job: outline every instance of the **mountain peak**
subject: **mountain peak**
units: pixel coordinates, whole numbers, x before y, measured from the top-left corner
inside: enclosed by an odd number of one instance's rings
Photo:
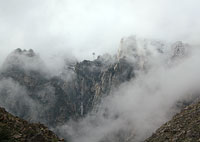
[[[17,54],[24,55],[29,57],[33,57],[36,56],[36,55],[33,49],[25,50],[27,49],[22,50],[21,48],[18,48],[14,50],[13,54]]]
[[[147,54],[147,53],[150,48],[159,51],[157,52],[161,52],[166,44],[164,41],[150,39],[138,37],[136,36],[129,36],[131,37],[126,37],[122,38],[120,43],[120,47],[118,51],[118,58],[129,57],[135,57]]]
[[[44,64],[42,60],[39,55],[35,53],[32,49],[27,50],[25,49],[23,50],[19,48],[17,49],[16,49],[8,55],[6,59],[3,64],[2,68],[3,70],[14,69],[20,69],[25,70],[23,69],[30,70],[34,70],[41,69],[42,65],[44,68]]]

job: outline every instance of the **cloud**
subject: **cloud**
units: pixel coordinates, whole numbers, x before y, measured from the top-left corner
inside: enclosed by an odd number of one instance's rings
[[[34,49],[44,56],[51,56],[55,54],[60,54],[64,52],[69,54],[73,54],[80,59],[89,58],[87,59],[92,59],[92,53],[95,52],[98,54],[109,53],[115,53],[118,47],[120,39],[124,36],[128,36],[134,34],[140,35],[145,37],[158,38],[166,40],[181,40],[198,43],[198,36],[200,32],[200,28],[199,27],[200,21],[198,17],[199,10],[198,6],[200,2],[196,0],[189,1],[185,0],[170,0],[166,1],[158,0],[147,1],[143,0],[104,0],[100,1],[96,0],[87,0],[83,1],[77,0],[62,0],[58,1],[54,0],[46,0],[42,1],[36,0],[20,0],[16,1],[12,0],[0,0],[0,34],[0,44],[1,60],[11,51],[16,48]]]
[[[50,124],[50,120],[48,120],[53,118],[47,118],[46,113],[53,108],[57,100],[57,98],[55,94],[55,88],[50,84],[46,84],[37,88],[35,90],[33,89],[30,91],[27,86],[26,86],[21,83],[14,80],[10,78],[2,78],[0,81],[0,105],[3,107],[9,112],[19,117],[27,120],[33,122],[39,122],[48,125]],[[28,80],[28,77],[25,78]]]
[[[93,112],[84,119],[77,122],[70,122],[57,128],[61,135],[69,139],[73,142],[97,142],[104,141],[108,142],[135,141],[142,141],[153,133],[162,124],[171,118],[174,114],[180,110],[177,102],[191,101],[187,98],[193,98],[196,93],[199,94],[199,89],[198,85],[200,82],[198,75],[200,71],[199,64],[199,56],[200,52],[198,48],[188,47],[190,51],[184,58],[180,56],[176,59],[171,58],[173,54],[168,52],[164,53],[164,56],[157,55],[148,60],[148,65],[149,67],[147,72],[139,72],[135,78],[128,82],[123,83],[119,88],[114,90],[108,97],[103,99],[97,112]],[[168,54],[168,60],[166,60],[165,54]],[[170,52],[174,51],[170,48]],[[143,48],[142,46],[137,48]]]
[[[92,59],[92,53],[100,54],[107,53],[116,53],[121,38],[125,36],[134,35],[139,35],[144,37],[174,41],[181,40],[194,44],[199,44],[199,39],[200,29],[199,27],[200,21],[198,17],[200,0],[170,0],[166,1],[160,0],[153,0],[149,1],[143,0],[80,0],[45,0],[41,1],[37,0],[5,0],[0,0],[0,63],[2,63],[7,55],[13,50],[17,48],[31,48],[40,53],[41,56],[50,67],[55,67],[53,73],[58,72],[57,67],[63,67],[63,59],[70,58],[72,54],[80,60],[85,59]],[[183,95],[193,89],[196,89],[196,84],[199,84],[198,71],[199,52],[196,52],[182,62],[174,63],[169,67],[163,65],[159,55],[151,59],[152,64],[148,73],[139,75],[137,79],[124,84],[111,97],[111,99],[107,98],[103,104],[102,112],[97,113],[94,117],[89,116],[75,126],[70,123],[63,127],[64,133],[67,131],[74,141],[80,141],[94,142],[106,137],[107,134],[113,137],[118,134],[118,130],[125,131],[132,131],[137,135],[136,139],[141,139],[147,136],[161,124],[169,118],[166,116],[174,103],[183,97]],[[105,117],[108,111],[109,115]],[[76,130],[77,127],[82,129]]]
[[[4,107],[10,112],[20,117],[27,119],[31,120],[30,119],[34,121],[38,119],[37,117],[39,116],[39,111],[41,107],[39,103],[35,101],[30,97],[27,95],[28,93],[25,87],[22,86],[18,83],[11,79],[1,79],[0,84],[0,90],[1,94],[0,97],[0,104],[3,108]]]

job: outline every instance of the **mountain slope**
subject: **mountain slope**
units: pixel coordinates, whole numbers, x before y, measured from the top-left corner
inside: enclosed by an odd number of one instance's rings
[[[7,112],[6,112],[4,108],[0,108],[0,141],[3,142],[23,142],[27,141],[32,142],[60,142],[64,140],[60,140],[52,131],[48,130],[48,128],[41,124],[33,123],[29,123],[26,121],[14,116]]]
[[[193,104],[185,108],[179,113],[174,116],[170,121],[166,123],[162,126],[149,138],[144,142],[148,142],[190,142],[196,142],[200,141],[200,102]]]

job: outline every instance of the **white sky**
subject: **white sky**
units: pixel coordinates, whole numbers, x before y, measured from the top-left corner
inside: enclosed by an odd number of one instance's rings
[[[200,27],[200,20],[199,16],[200,12],[200,0],[0,0],[0,63],[6,55],[14,49],[18,48],[27,49],[31,48],[38,52],[43,56],[50,56],[64,54],[75,55],[78,59],[92,58],[92,52],[96,52],[96,54],[102,54],[106,52],[111,53],[116,52],[119,45],[119,41],[123,36],[136,35],[147,37],[164,39],[169,40],[181,40],[197,44],[199,43]]]

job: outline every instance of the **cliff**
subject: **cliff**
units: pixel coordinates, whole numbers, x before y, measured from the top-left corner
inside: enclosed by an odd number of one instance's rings
[[[11,112],[24,119],[43,123],[49,126],[53,126],[64,123],[71,118],[76,120],[84,116],[93,109],[94,106],[99,103],[102,97],[109,94],[113,87],[117,87],[122,83],[131,79],[134,75],[134,67],[129,62],[124,59],[108,63],[105,57],[99,56],[95,61],[89,61],[85,60],[81,62],[73,63],[63,70],[64,73],[67,69],[67,73],[72,72],[72,79],[68,80],[63,79],[62,76],[50,76],[46,71],[44,63],[36,53],[32,50],[27,51],[27,50],[16,49],[13,53],[10,54],[4,63],[3,68],[0,73],[0,79],[4,89],[1,90],[2,103],[0,100],[0,104],[5,107]],[[12,86],[17,86],[21,88],[15,96],[12,102],[9,101],[9,94],[12,98],[14,92],[9,91],[17,88]],[[31,103],[26,102],[31,99]],[[2,100],[8,100],[7,102]],[[25,109],[27,113],[24,113]]]
[[[71,119],[76,121],[82,119],[89,113],[98,109],[98,104],[100,104],[102,99],[112,93],[113,89],[117,89],[121,84],[130,81],[132,81],[137,77],[138,73],[147,73],[151,65],[149,63],[154,55],[163,56],[167,56],[166,61],[165,59],[166,66],[173,66],[175,60],[185,57],[187,54],[187,49],[188,45],[181,42],[177,42],[172,44],[166,44],[161,41],[143,39],[139,39],[135,37],[124,39],[122,39],[118,54],[112,58],[110,55],[98,56],[98,58],[92,61],[86,60],[80,62],[74,61],[70,62],[66,61],[65,65],[60,73],[52,75],[49,71],[49,69],[37,53],[32,50],[25,50],[17,49],[8,56],[3,65],[0,72],[0,105],[5,108],[11,113],[30,122],[39,122],[54,128],[57,126],[63,125]],[[193,97],[190,101],[183,102],[188,99],[176,103],[180,109],[192,103],[193,101]],[[165,50],[170,48],[170,52]],[[169,52],[169,54],[164,54]]]

